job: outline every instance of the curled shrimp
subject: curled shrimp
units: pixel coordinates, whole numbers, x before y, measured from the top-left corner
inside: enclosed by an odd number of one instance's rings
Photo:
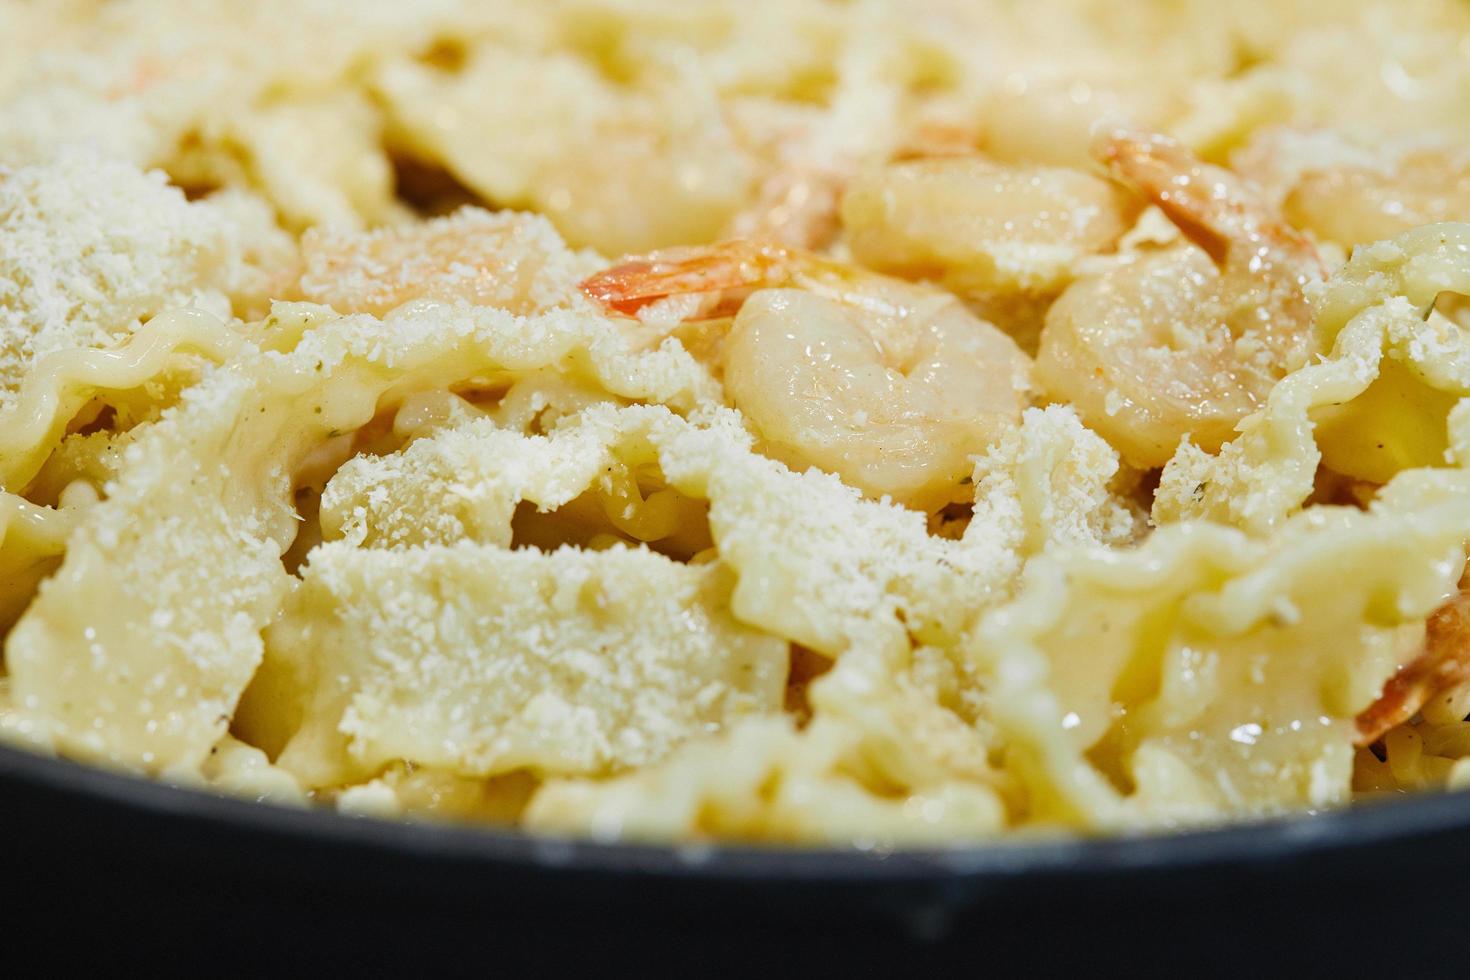
[[[1231,436],[1238,421],[1257,409],[1275,382],[1306,360],[1312,344],[1311,311],[1305,287],[1326,274],[1312,244],[1270,209],[1250,186],[1228,171],[1201,162],[1179,143],[1162,136],[1119,133],[1101,139],[1093,150],[1114,177],[1156,205],[1192,245],[1132,254],[1110,269],[1075,281],[1048,311],[1038,353],[1038,381],[1051,397],[1069,402],[1134,465],[1145,469],[1165,464],[1184,437],[1212,452]]]
[[[1360,747],[1372,744],[1393,728],[1409,720],[1435,696],[1470,682],[1470,595],[1463,589],[1433,613],[1426,622],[1425,639],[1420,653],[1401,668],[1386,682],[1378,699],[1356,716],[1357,737],[1354,742]]]
[[[851,222],[843,218],[844,196],[863,170],[857,159],[850,155],[796,161],[772,172],[759,186],[754,203],[735,215],[728,226],[729,238],[756,238],[786,246],[817,250],[831,245]],[[958,123],[920,119],[893,150],[893,161],[908,161],[962,157],[974,158],[977,135],[972,129]]]
[[[1370,141],[1334,130],[1277,128],[1264,131],[1231,160],[1237,172],[1250,176],[1280,200],[1281,213],[1295,227],[1311,233],[1318,241],[1336,244],[1349,254],[1355,245],[1390,239],[1419,226],[1463,219],[1470,211],[1470,154],[1462,146],[1377,139]]]
[[[1470,213],[1470,154],[1442,148],[1422,148],[1406,153],[1386,167],[1342,166],[1306,171],[1287,195],[1282,208],[1294,224],[1345,247],[1391,238],[1416,226],[1461,219]]]
[[[630,315],[659,300],[681,295],[702,295],[705,301],[692,316],[735,316],[722,349],[727,395],[755,428],[765,452],[800,470],[813,466],[836,474],[865,493],[926,510],[937,509],[963,495],[962,484],[972,468],[971,458],[1019,420],[1029,385],[1029,360],[1007,335],[972,314],[954,297],[793,249],[743,240],[703,248],[683,249],[623,263],[582,282],[583,292],[610,311]]]
[[[867,267],[909,279],[933,279],[959,295],[1033,351],[1045,310],[1071,279],[1076,265],[1084,257],[1112,249],[1140,210],[1135,197],[1103,177],[1068,168],[1000,165],[977,155],[950,154],[895,163],[867,171],[851,184],[843,201],[842,217],[852,255]]]

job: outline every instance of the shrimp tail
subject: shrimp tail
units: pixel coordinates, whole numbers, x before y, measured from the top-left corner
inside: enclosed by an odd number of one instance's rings
[[[1265,202],[1255,188],[1231,172],[1202,161],[1180,142],[1163,135],[1122,130],[1105,133],[1094,142],[1093,154],[1117,181],[1129,186],[1160,208],[1177,228],[1222,267],[1231,259],[1233,246],[1276,248],[1303,256],[1325,274],[1325,270],[1310,240],[1283,220]]]
[[[1372,744],[1391,729],[1411,719],[1425,703],[1436,695],[1470,681],[1470,594],[1462,592],[1434,612],[1427,621],[1424,645],[1421,653],[1401,668],[1386,682],[1378,699],[1356,716],[1357,737],[1354,743],[1360,747]]]
[[[675,248],[624,261],[589,277],[579,284],[580,291],[607,312],[633,317],[645,306],[671,296],[691,294],[722,294],[720,299],[701,315],[708,317],[728,315],[744,295],[729,295],[787,278],[794,258],[792,251],[782,246],[737,238],[715,246]]]

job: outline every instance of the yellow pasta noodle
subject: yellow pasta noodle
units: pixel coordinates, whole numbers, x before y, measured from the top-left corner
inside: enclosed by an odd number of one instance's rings
[[[681,740],[717,729],[730,718],[777,709],[785,686],[787,644],[737,624],[727,612],[730,573],[716,564],[687,567],[650,552],[618,548],[603,552],[512,550],[463,543],[453,546],[423,546],[384,555],[333,544],[315,550],[299,590],[267,639],[297,661],[295,672],[309,694],[300,729],[285,746],[279,763],[312,787],[356,781],[391,760],[406,758],[466,775],[491,776],[527,766],[546,773],[595,773],[654,762]]]

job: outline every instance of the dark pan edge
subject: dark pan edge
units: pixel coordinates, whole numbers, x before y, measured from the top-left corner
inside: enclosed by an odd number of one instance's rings
[[[233,830],[327,846],[489,866],[512,865],[590,873],[621,872],[655,877],[804,882],[911,881],[1063,875],[1070,877],[1198,870],[1230,865],[1268,865],[1285,860],[1374,847],[1393,841],[1448,835],[1470,842],[1470,792],[1428,793],[1403,800],[1363,803],[1345,810],[1281,817],[1211,829],[1098,838],[1061,837],[914,850],[872,851],[843,848],[790,848],[725,845],[670,846],[577,840],[442,824],[347,817],[333,812],[264,804],[163,783],[0,745],[0,802],[28,785],[74,801],[79,808],[105,805],[126,816],[163,819],[204,832]]]

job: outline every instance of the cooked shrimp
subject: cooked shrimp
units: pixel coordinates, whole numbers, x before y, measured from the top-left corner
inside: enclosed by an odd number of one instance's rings
[[[1294,225],[1345,247],[1391,238],[1415,226],[1462,219],[1470,214],[1470,154],[1444,149],[1422,149],[1408,152],[1385,168],[1349,165],[1305,172],[1288,194],[1282,208]]]
[[[1077,258],[1113,245],[1139,211],[1127,194],[1099,177],[1066,168],[1002,166],[973,155],[944,157],[896,163],[865,175],[850,188],[843,202],[843,215],[854,256],[871,268],[912,278],[937,278],[956,291],[974,293],[1049,291],[1060,284]]]
[[[1117,447],[1131,464],[1144,469],[1165,464],[1184,437],[1212,452],[1230,437],[1238,420],[1256,410],[1277,380],[1306,361],[1312,343],[1311,312],[1304,288],[1325,273],[1312,245],[1274,213],[1235,174],[1201,162],[1179,144],[1165,137],[1123,133],[1101,139],[1094,151],[1116,177],[1159,207],[1193,245],[1135,253],[1109,270],[1074,282],[1048,311],[1037,361],[1040,385],[1054,398],[1072,403],[1087,422]]]
[[[1372,141],[1336,130],[1276,128],[1263,132],[1231,159],[1233,168],[1268,189],[1292,225],[1350,252],[1355,245],[1390,239],[1410,229],[1430,224],[1463,219],[1470,211],[1470,152],[1454,144],[1428,145],[1378,139]]]
[[[1425,638],[1421,653],[1401,668],[1385,683],[1380,697],[1356,717],[1357,745],[1362,746],[1372,744],[1393,728],[1409,720],[1432,698],[1470,681],[1470,594],[1461,591],[1432,614],[1427,621]]]
[[[583,282],[583,290],[607,309],[630,315],[653,301],[680,294],[705,294],[701,317],[736,314],[723,353],[726,391],[759,434],[764,451],[798,469],[816,465],[869,494],[931,511],[960,497],[975,455],[1018,420],[1027,397],[1029,360],[1000,330],[970,313],[954,297],[816,256],[777,246],[738,241],[701,249],[687,249],[622,264]]]
[[[871,171],[854,182],[843,200],[842,215],[853,256],[871,268],[908,278],[933,279],[981,306],[1003,327],[1033,348],[1047,303],[1066,285],[1079,258],[1112,248],[1140,210],[1135,199],[1110,181],[1078,170],[1058,167],[1002,166],[973,154],[902,162]],[[1003,316],[1010,310],[1025,311],[1029,316]]]
[[[843,229],[843,195],[858,176],[859,165],[849,154],[837,159],[813,159],[789,164],[768,175],[759,186],[754,203],[737,214],[729,226],[729,238],[755,238],[785,246],[817,250],[833,244]],[[904,161],[942,157],[974,157],[976,134],[958,124],[919,121],[893,151],[894,160]]]

